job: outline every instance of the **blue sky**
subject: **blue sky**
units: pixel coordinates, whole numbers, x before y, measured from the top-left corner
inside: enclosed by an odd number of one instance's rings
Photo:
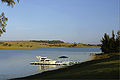
[[[73,42],[88,43],[95,44],[100,43],[100,39],[101,39],[105,32],[109,34],[111,34],[111,33],[113,29],[116,33],[117,32],[120,26],[119,21],[119,0],[20,0],[20,1],[19,5],[17,2],[16,5],[12,8],[9,7],[5,5],[7,4],[0,3],[0,12],[2,12],[4,11],[9,20],[6,27],[7,32],[3,34],[0,38],[0,40],[62,40],[66,42]]]

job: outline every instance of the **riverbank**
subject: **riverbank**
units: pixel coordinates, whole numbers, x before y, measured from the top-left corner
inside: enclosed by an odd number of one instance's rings
[[[55,41],[56,40],[52,41],[0,41],[0,49],[30,49],[45,48],[100,48],[100,46],[98,45],[82,44],[83,43],[66,43],[62,41],[57,41],[59,40]]]
[[[99,54],[95,56],[95,60],[93,60],[81,63],[82,64],[77,64],[72,66],[64,67],[66,68],[61,68],[56,70],[44,72],[39,74],[34,75],[22,78],[14,79],[12,80],[20,80],[20,79],[24,80],[28,79],[26,80],[35,79],[119,79],[119,74],[120,70],[119,68],[120,60],[119,56],[120,58],[120,53],[113,53],[115,54],[107,55]]]

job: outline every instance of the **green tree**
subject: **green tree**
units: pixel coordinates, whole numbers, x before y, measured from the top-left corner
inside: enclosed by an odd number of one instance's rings
[[[114,31],[112,31],[112,37],[108,37],[110,36],[105,33],[104,36],[101,41],[102,45],[101,43],[101,48],[102,52],[107,53],[113,53],[120,52],[120,31],[118,31],[116,37],[115,36]]]
[[[109,47],[109,52],[116,52],[116,47],[115,44],[116,46],[115,42],[116,43],[114,31],[112,31],[112,37],[110,38]]]
[[[2,13],[0,16],[0,35],[4,32],[6,32],[5,27],[7,25],[6,22],[8,20],[5,16],[3,12]]]
[[[106,32],[104,35],[104,36],[101,41],[102,43],[101,48],[102,52],[109,53],[109,40],[110,42],[109,34],[108,36]]]
[[[0,16],[0,37],[2,33],[6,32],[5,28],[7,24],[6,23],[8,20],[7,16],[6,18],[4,12],[2,12]],[[1,2],[6,3],[7,3],[8,6],[13,7],[14,4],[15,6],[15,0],[1,0]],[[19,2],[19,0],[16,1]]]
[[[116,43],[115,44],[116,48],[116,52],[120,52],[120,29],[117,33],[116,38]]]

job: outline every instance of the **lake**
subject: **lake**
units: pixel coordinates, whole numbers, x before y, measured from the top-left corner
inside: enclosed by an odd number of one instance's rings
[[[46,64],[46,66],[34,65],[30,65],[30,62],[35,61],[39,61],[36,59],[36,55],[37,56],[47,57],[54,60],[65,61],[76,61],[83,62],[89,60],[90,60],[91,56],[90,57],[90,53],[92,54],[101,52],[100,48],[42,48],[38,49],[0,49],[0,80],[4,80],[14,78],[23,77],[35,74],[40,73],[44,71],[56,69],[62,66],[51,65],[47,66]],[[61,56],[66,56],[69,58],[63,59],[58,58]]]

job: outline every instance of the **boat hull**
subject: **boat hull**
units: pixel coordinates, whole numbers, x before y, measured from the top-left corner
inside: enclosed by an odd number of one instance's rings
[[[34,65],[68,65],[66,64],[57,63],[55,64],[45,64],[38,62],[32,62],[29,64]]]

